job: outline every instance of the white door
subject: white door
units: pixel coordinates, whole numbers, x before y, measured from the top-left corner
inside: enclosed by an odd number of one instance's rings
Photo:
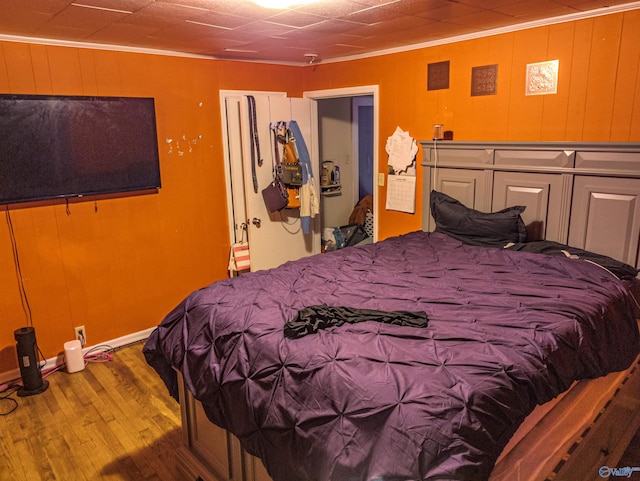
[[[249,129],[249,107],[247,94],[221,92],[221,98],[225,111],[222,122],[226,124],[225,145],[227,149],[229,180],[232,210],[230,220],[235,229],[231,237],[232,243],[242,235],[242,224],[247,225],[252,271],[272,268],[290,260],[294,260],[320,252],[320,229],[318,216],[312,220],[309,234],[303,234],[298,209],[287,209],[274,213],[268,213],[261,192],[272,180],[272,167],[274,160],[274,148],[269,124],[280,121],[295,120],[300,128],[305,143],[310,154],[312,167],[317,181],[317,131],[313,113],[315,111],[312,100],[300,98],[288,98],[282,95],[256,92],[250,94],[255,98],[258,133],[262,166],[255,158],[256,190],[253,182],[251,148]]]

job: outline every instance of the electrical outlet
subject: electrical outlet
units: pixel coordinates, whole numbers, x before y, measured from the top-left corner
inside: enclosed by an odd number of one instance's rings
[[[82,346],[85,346],[86,342],[86,334],[85,327],[83,326],[77,326],[79,327],[75,327],[75,338],[80,341]]]

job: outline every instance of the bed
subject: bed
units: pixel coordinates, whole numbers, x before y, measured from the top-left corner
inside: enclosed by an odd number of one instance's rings
[[[639,308],[633,294],[636,266],[550,239],[552,253],[526,252],[525,208],[514,206],[488,213],[469,208],[438,190],[425,196],[437,231],[416,231],[369,245],[347,248],[215,283],[191,294],[165,317],[144,346],[145,356],[183,406],[185,446],[181,454],[184,475],[193,479],[271,479],[275,481],[414,480],[562,479],[596,479],[599,475],[594,463],[616,463],[618,444],[609,451],[581,440],[612,429],[622,442],[640,424],[638,392]],[[471,216],[461,235],[450,215]],[[566,459],[566,453],[586,452]],[[601,260],[613,261],[603,269]]]

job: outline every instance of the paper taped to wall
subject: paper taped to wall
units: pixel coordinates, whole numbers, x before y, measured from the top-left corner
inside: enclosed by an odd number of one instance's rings
[[[407,171],[412,164],[418,150],[415,140],[410,136],[408,132],[403,131],[400,127],[397,127],[393,135],[387,138],[386,151],[389,156],[388,162],[395,173],[403,171]]]
[[[416,185],[416,177],[408,175],[388,175],[388,182],[386,204],[386,209],[410,213],[415,213]]]

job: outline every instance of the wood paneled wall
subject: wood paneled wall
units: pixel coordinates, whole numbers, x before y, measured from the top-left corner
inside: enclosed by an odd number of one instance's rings
[[[219,99],[219,89],[256,89],[297,91],[300,87],[291,67],[229,62],[6,42],[0,42],[0,93],[138,96],[155,98],[160,155],[162,188],[155,194],[70,203],[68,211],[65,203],[48,203],[36,206],[15,205],[8,212],[13,226],[22,274],[39,346],[46,359],[61,353],[65,341],[74,339],[74,326],[85,325],[89,346],[152,327],[189,292],[227,276],[229,246]],[[0,228],[0,373],[17,367],[14,331],[29,324],[27,310],[23,305],[13,255],[6,211],[3,207]]]
[[[399,126],[418,140],[431,139],[433,123],[444,123],[457,140],[527,140],[640,141],[640,53],[639,44],[640,10],[621,13],[367,59],[298,67],[163,56],[7,42],[0,42],[0,93],[17,93],[144,96],[155,97],[163,187],[158,194],[72,203],[68,215],[64,204],[14,208],[10,212],[39,346],[47,358],[61,351],[64,342],[73,338],[74,326],[85,325],[90,345],[155,326],[166,312],[191,291],[226,276],[228,244],[219,100],[219,89],[286,91],[296,97],[304,91],[377,84],[380,92],[380,172],[386,172],[385,140]],[[27,316],[22,306],[7,222],[0,222],[0,373],[16,367],[14,330],[27,324]],[[561,61],[557,95],[525,97],[525,64],[555,59]],[[386,189],[378,189],[380,238],[420,229],[422,185],[418,185],[417,211],[414,215],[384,210]],[[497,95],[470,97],[471,67],[498,63]],[[427,64],[447,60],[451,61],[450,89],[427,92]],[[194,139],[202,135],[190,152],[179,138]],[[167,138],[173,139],[174,154],[169,154]]]
[[[418,140],[431,140],[433,123],[443,123],[446,130],[453,130],[455,140],[504,140],[639,141],[640,135],[640,10],[563,23],[390,55],[336,64],[320,64],[306,68],[305,90],[327,89],[360,85],[378,84],[380,95],[380,133],[378,149],[380,161],[380,172],[386,172],[386,154],[384,149],[387,137],[399,126]],[[558,93],[554,95],[525,96],[526,65],[531,63],[559,59]],[[419,228],[421,216],[421,186],[418,186],[417,210],[415,215],[384,210],[387,189],[378,189],[380,238],[384,238]],[[471,67],[498,64],[497,94],[471,97]],[[447,90],[427,90],[427,64],[450,60],[450,84]]]

